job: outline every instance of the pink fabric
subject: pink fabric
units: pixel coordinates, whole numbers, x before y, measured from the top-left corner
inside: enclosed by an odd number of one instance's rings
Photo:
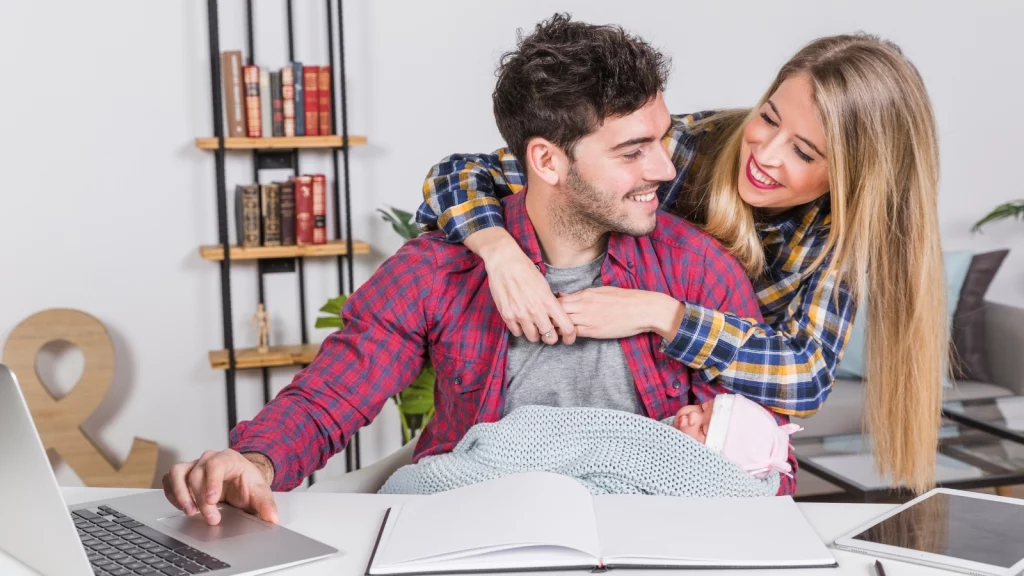
[[[793,470],[787,461],[790,435],[803,429],[794,423],[779,426],[767,409],[743,396],[733,395],[731,414],[721,414],[727,417],[727,425],[722,454],[756,477],[762,478],[774,471],[789,475]],[[717,423],[712,419],[712,425],[723,425],[722,421]],[[722,398],[718,396],[716,403]]]

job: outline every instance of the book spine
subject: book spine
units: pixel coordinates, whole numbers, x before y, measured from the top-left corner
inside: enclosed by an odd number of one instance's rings
[[[269,71],[264,68],[260,68],[260,104],[262,123],[262,137],[270,137],[272,134],[272,100]]]
[[[295,179],[295,199],[296,205],[295,209],[296,219],[296,243],[300,246],[313,244],[314,232],[312,178],[309,176],[300,176]]]
[[[306,135],[313,136],[319,135],[319,121],[318,116],[319,100],[318,77],[318,67],[305,66],[303,70],[304,78],[304,82],[305,126]]]
[[[324,66],[320,68],[318,76],[318,86],[319,104],[318,108],[319,126],[319,133],[322,135],[332,135],[330,109],[331,111],[331,84],[330,67]]]
[[[281,237],[281,244],[285,246],[292,246],[296,244],[295,195],[295,182],[292,180],[280,184],[280,215]]]
[[[326,177],[322,174],[316,174],[312,176],[313,182],[313,244],[326,244],[327,240],[326,229]]]
[[[305,93],[303,88],[304,84],[303,71],[301,63],[295,62],[293,66],[294,92],[294,100],[295,136],[305,136],[305,101],[304,103]]]
[[[296,134],[295,127],[295,116],[294,81],[293,70],[290,65],[281,69],[281,76],[283,103],[283,112],[284,136],[293,138]]]
[[[227,128],[227,137],[246,137],[245,100],[245,89],[242,74],[242,55],[240,51],[227,51],[222,54],[221,63],[221,69]]]
[[[251,138],[258,138],[262,136],[261,125],[260,94],[260,72],[258,67],[253,65],[246,65],[244,69],[245,101],[246,109],[246,116],[247,136]]]
[[[238,186],[241,213],[240,244],[246,247],[252,247],[261,245],[260,214],[260,196],[259,187],[255,184],[244,186]]]
[[[273,136],[278,137],[284,136],[283,97],[281,75],[281,71],[271,71],[270,74],[273,132]]]
[[[280,216],[280,205],[279,186],[276,184],[267,184],[262,186],[263,198],[264,231],[263,246],[281,246]]]

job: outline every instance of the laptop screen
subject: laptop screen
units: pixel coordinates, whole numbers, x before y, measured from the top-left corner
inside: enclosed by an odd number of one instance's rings
[[[1024,508],[1018,505],[985,499],[937,492],[906,509],[876,524],[853,538],[859,540],[936,554],[1008,568],[1024,559]]]

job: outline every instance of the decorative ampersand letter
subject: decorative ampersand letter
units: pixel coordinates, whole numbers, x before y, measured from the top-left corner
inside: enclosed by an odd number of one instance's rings
[[[151,487],[157,464],[158,447],[154,442],[135,438],[126,462],[118,468],[79,427],[99,405],[109,390],[113,378],[115,362],[112,341],[101,321],[81,311],[65,309],[53,309],[38,313],[26,319],[11,332],[4,350],[4,362],[16,373],[45,449],[54,449],[88,486],[136,487],[143,488]],[[84,366],[81,378],[64,398],[57,400],[43,384],[36,368],[36,358],[42,348],[53,341],[66,341],[78,347],[84,356]]]

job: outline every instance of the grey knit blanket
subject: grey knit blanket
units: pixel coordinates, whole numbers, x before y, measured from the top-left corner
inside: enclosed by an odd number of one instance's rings
[[[731,461],[671,426],[671,419],[660,421],[621,411],[593,408],[558,408],[542,406],[522,406],[496,422],[475,424],[450,453],[429,456],[397,470],[380,489],[379,493],[428,494],[445,491],[516,473],[542,471],[562,474],[578,480],[594,494],[638,494],[701,497],[768,497],[777,494],[780,478],[776,471],[760,481]]]

